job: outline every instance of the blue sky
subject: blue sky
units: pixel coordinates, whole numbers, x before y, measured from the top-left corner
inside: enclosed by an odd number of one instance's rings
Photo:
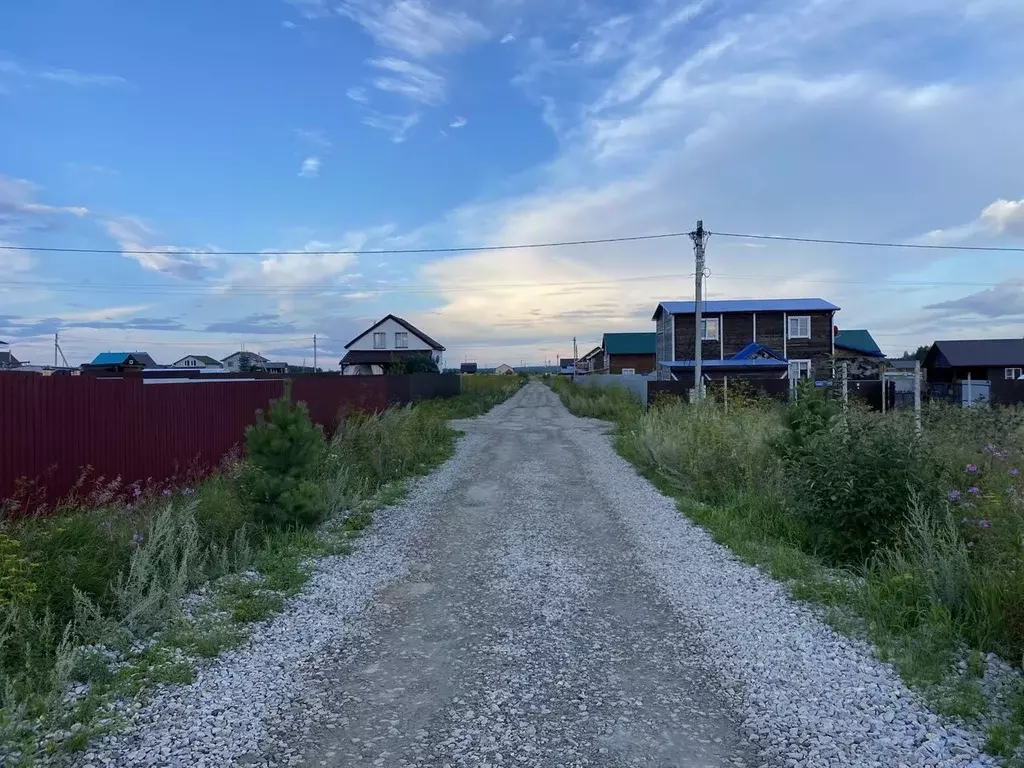
[[[192,352],[224,356],[243,344],[276,358],[311,362],[313,333],[330,364],[359,330],[389,311],[409,318],[448,347],[447,362],[535,362],[595,343],[603,331],[654,330],[649,317],[659,300],[692,297],[692,253],[687,240],[445,255],[277,255],[266,252],[445,247],[614,237],[690,229],[698,217],[713,231],[932,243],[1024,246],[1024,48],[1024,5],[1014,0],[708,0],[626,3],[579,0],[383,0],[191,0],[154,4],[40,0],[0,10],[0,242],[10,245],[154,251],[149,254],[72,254],[0,250],[0,335],[21,359],[51,360],[54,330],[72,363],[106,350],[145,349],[163,363]],[[1024,272],[1019,254],[899,251],[741,241],[712,236],[707,252],[712,297],[822,296],[842,306],[840,327],[869,328],[886,351],[896,353],[939,338],[1024,336]]]

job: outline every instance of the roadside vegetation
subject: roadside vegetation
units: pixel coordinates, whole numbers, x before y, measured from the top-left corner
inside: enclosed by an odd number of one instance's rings
[[[49,754],[84,748],[91,736],[119,727],[116,699],[141,696],[156,683],[191,683],[196,664],[246,640],[248,625],[272,617],[309,580],[316,557],[347,553],[350,540],[371,523],[373,510],[402,499],[406,478],[427,473],[452,455],[457,434],[446,421],[480,415],[515,393],[524,381],[517,377],[463,377],[462,395],[380,413],[345,415],[329,440],[311,421],[303,403],[275,400],[244,437],[244,453],[229,458],[210,476],[186,486],[107,483],[87,495],[77,494],[45,516],[19,518],[0,502],[0,754],[18,764],[31,764]]]
[[[1024,655],[1024,409],[964,409],[938,404],[926,405],[919,434],[911,412],[877,413],[852,406],[848,409],[822,391],[809,388],[787,406],[730,392],[728,408],[713,399],[694,405],[670,398],[655,404],[645,413],[618,393],[556,381],[552,386],[573,413],[615,421],[615,447],[662,490],[676,498],[681,510],[739,556],[788,584],[795,597],[823,606],[821,614],[839,630],[872,640],[882,658],[892,662],[907,682],[923,691],[937,712],[963,719],[988,732],[987,750],[1020,765],[1024,728],[1024,685],[1006,664],[1021,668]]]

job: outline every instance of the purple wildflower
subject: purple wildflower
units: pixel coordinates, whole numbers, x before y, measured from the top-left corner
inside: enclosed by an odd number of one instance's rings
[[[133,494],[135,498],[139,498],[140,497],[142,493],[141,489],[137,486],[136,485],[133,489]]]
[[[968,493],[974,496],[978,496],[981,492],[979,488],[975,486],[973,486],[968,489]]]
[[[165,488],[162,493],[162,495],[166,497],[170,497],[172,494],[172,490],[169,488]]]
[[[996,447],[992,444],[988,444],[986,447],[986,451],[993,454],[997,452],[997,451]]]
[[[991,527],[991,522],[987,520],[982,520],[977,524],[983,529],[987,529]]]
[[[182,494],[187,496],[191,496],[195,493],[194,489],[190,488],[186,488],[182,490]]]
[[[1008,471],[1010,475],[1015,478],[1019,476],[1020,472],[1021,471],[1017,468],[1012,468]]]
[[[133,546],[138,546],[144,541],[144,537],[142,533],[137,532],[132,536],[131,542]]]
[[[968,464],[966,467],[966,472],[970,474],[975,474],[979,471],[977,465],[973,464]]]
[[[959,490],[954,489],[949,491],[948,496],[949,501],[954,502],[960,500],[961,494]]]

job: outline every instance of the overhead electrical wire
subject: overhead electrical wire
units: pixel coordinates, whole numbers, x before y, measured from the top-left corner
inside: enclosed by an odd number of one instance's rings
[[[29,246],[0,244],[0,250],[44,252],[43,253],[182,256],[189,255],[218,256],[331,255],[404,255],[487,252],[596,245],[690,237],[690,231],[671,232],[617,237],[493,245],[386,249],[308,250],[213,251],[209,250],[164,248],[154,249],[113,249]],[[963,251],[1024,253],[1024,247],[943,244],[873,241],[709,231],[710,235],[717,237],[863,247]]]

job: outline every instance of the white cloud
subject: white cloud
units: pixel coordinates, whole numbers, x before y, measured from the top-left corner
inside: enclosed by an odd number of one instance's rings
[[[532,38],[521,84],[537,99],[561,144],[553,161],[532,171],[536,189],[494,203],[462,206],[436,225],[439,237],[470,244],[594,238],[689,229],[699,217],[713,230],[901,240],[954,216],[986,190],[1019,190],[1024,150],[1012,127],[1024,122],[1024,83],[973,69],[955,84],[921,66],[907,77],[909,62],[933,61],[934,46],[948,44],[952,27],[965,60],[990,61],[998,50],[1008,71],[1024,61],[1011,42],[1011,25],[957,26],[961,8],[946,0],[926,0],[909,6],[866,0],[853,6],[810,0],[768,0],[749,14],[728,14],[713,0],[678,7],[649,3],[631,16],[597,20],[581,38],[571,62],[545,41]],[[452,349],[487,348],[473,331],[482,315],[492,319],[489,345],[536,360],[541,345],[556,345],[564,354],[573,336],[599,338],[602,331],[651,329],[650,312],[659,299],[692,297],[692,277],[631,281],[630,276],[686,274],[693,267],[686,239],[590,247],[461,255],[435,260],[421,272],[443,297],[428,326]],[[870,328],[891,344],[925,343],[941,333],[924,307],[952,298],[946,288],[926,286],[949,263],[949,283],[971,274],[973,261],[931,252],[891,252],[773,243],[750,249],[745,242],[712,237],[709,253],[711,295],[725,297],[821,295],[843,306],[840,325]],[[1021,233],[1024,202],[1010,198],[988,206],[979,218],[989,232]],[[450,290],[458,284],[576,283],[578,290],[540,286],[471,292]],[[995,281],[1014,267],[994,259],[987,262]],[[1024,6],[1008,4],[1003,12],[1024,18]],[[923,283],[918,287],[885,284],[886,279]],[[867,269],[874,284],[870,290],[860,285]]]
[[[40,202],[36,199],[40,188],[28,180],[10,177],[0,174],[0,237],[16,235],[28,231],[50,229],[58,225],[62,216],[69,215],[81,218],[90,214],[87,208],[79,206],[60,206]]]
[[[338,11],[361,25],[379,45],[421,59],[431,56],[453,52],[490,37],[487,28],[461,11],[436,9],[423,0],[393,0],[389,2],[379,2],[368,0],[343,0]]]
[[[945,229],[931,230],[917,242],[939,244],[953,244],[979,237],[991,238],[1006,235],[1024,236],[1024,199],[1015,201],[1002,199],[998,199],[985,207],[977,218],[965,224]]]
[[[144,269],[177,277],[194,279],[204,275],[215,263],[215,255],[211,250],[193,249],[185,249],[175,246],[151,244],[157,233],[142,220],[132,216],[123,216],[102,221],[107,233],[120,245],[124,256],[139,263]]]
[[[372,85],[379,90],[398,94],[427,105],[435,105],[441,103],[445,96],[445,82],[444,78],[420,64],[393,57],[387,57],[368,60],[367,64],[376,69],[388,73],[373,78]]]
[[[511,33],[507,33],[500,39],[499,44],[505,45],[513,42],[517,39],[515,35]]]
[[[346,94],[347,98],[359,104],[367,104],[369,100],[366,89],[362,87],[354,86],[347,89]]]
[[[464,127],[468,124],[468,120],[464,117],[458,116],[450,123],[450,127],[454,129],[458,129]]]
[[[384,131],[389,134],[391,141],[395,143],[402,143],[406,140],[408,132],[419,123],[421,116],[417,111],[404,115],[386,114],[367,109],[361,121],[366,125]]]
[[[128,81],[121,76],[104,74],[88,73],[66,68],[55,68],[33,69],[24,67],[16,62],[9,60],[1,60],[0,65],[0,74],[27,80],[40,80],[59,83],[75,87],[113,87],[126,85]]]
[[[321,159],[315,156],[311,156],[304,159],[300,167],[299,176],[306,178],[316,178],[319,174],[321,163]]]
[[[282,27],[289,30],[298,28],[299,25],[289,20],[286,20],[281,23]]]

